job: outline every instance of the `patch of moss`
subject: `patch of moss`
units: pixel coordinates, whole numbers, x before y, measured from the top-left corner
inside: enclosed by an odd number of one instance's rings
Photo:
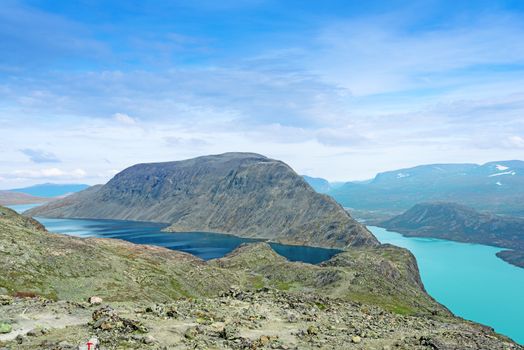
[[[276,288],[283,291],[287,291],[291,289],[293,285],[294,284],[289,282],[283,281],[276,281],[274,284],[275,288]]]
[[[256,276],[250,276],[248,279],[248,288],[250,285],[253,289],[258,290],[264,288],[265,286],[264,280],[262,276],[258,275]]]
[[[317,303],[314,304],[320,309],[318,310],[324,310],[326,309],[326,305],[322,303],[317,302]]]
[[[350,299],[364,304],[373,305],[377,305],[382,307],[386,310],[396,314],[405,315],[413,315],[417,314],[417,310],[412,307],[408,304],[401,301],[397,299],[388,297],[387,296],[381,297],[374,294],[356,293],[350,293]]]
[[[193,296],[187,291],[183,288],[179,281],[175,279],[171,279],[171,286],[172,290],[174,293],[170,295],[173,298],[178,298],[182,297],[189,298]]]

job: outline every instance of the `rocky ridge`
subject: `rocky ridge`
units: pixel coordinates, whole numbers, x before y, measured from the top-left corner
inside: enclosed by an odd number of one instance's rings
[[[317,193],[285,163],[252,153],[227,153],[222,155],[207,156],[181,161],[164,163],[138,164],[119,173],[105,185],[93,187],[65,198],[31,210],[26,213],[33,216],[72,218],[118,219],[170,223],[169,231],[193,231],[226,233],[246,237],[269,239],[285,243],[325,247],[376,246],[379,242],[365,227],[356,221],[338,204],[331,197]]]

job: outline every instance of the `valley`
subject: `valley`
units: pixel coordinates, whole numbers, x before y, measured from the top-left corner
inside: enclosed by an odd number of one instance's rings
[[[20,216],[10,209],[1,208],[0,229],[2,246],[0,260],[5,272],[0,278],[3,292],[13,296],[2,296],[2,314],[16,315],[22,307],[39,320],[44,307],[63,320],[68,313],[70,324],[58,328],[50,327],[34,336],[22,336],[3,340],[5,346],[16,344],[16,348],[31,349],[37,344],[44,349],[66,349],[85,338],[96,336],[105,347],[153,348],[173,342],[181,349],[194,347],[195,343],[226,348],[264,347],[273,342],[284,348],[313,348],[319,344],[342,349],[350,342],[357,348],[401,344],[421,349],[429,348],[434,344],[456,344],[473,349],[479,341],[496,349],[515,345],[484,327],[457,319],[425,293],[414,258],[408,251],[391,246],[350,248],[318,266],[297,262],[290,262],[276,253],[266,243],[244,244],[225,257],[206,262],[188,254],[146,245],[136,245],[113,239],[81,238],[49,233],[36,221]],[[85,304],[85,299],[95,294],[118,311],[97,311],[101,306]],[[108,325],[101,328],[95,323],[88,323],[91,312],[96,322],[96,312],[109,312]],[[254,300],[260,300],[249,314],[254,318],[244,320],[234,316],[236,310],[244,310]],[[178,329],[177,323],[161,321],[170,308],[178,311],[167,314],[183,322]],[[188,303],[197,303],[198,309],[188,312]],[[286,313],[295,315],[293,319],[278,321]],[[250,322],[254,322],[259,332],[250,332]],[[334,320],[338,318],[342,328],[337,330]],[[15,333],[18,328],[17,317],[13,317]],[[23,259],[11,259],[22,251]],[[22,296],[37,296],[39,299],[23,299]],[[275,327],[286,331],[270,331]],[[342,321],[347,318],[352,320],[350,324]],[[165,338],[169,328],[172,336]],[[407,333],[415,336],[406,338]],[[266,323],[274,319],[276,323]]]

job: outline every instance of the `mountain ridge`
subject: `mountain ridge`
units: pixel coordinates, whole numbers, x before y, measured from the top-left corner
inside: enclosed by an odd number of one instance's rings
[[[488,211],[498,214],[517,216],[524,216],[524,161],[516,160],[487,162],[481,165],[470,163],[430,164],[378,173],[371,181],[363,182],[349,182],[337,189],[332,190],[327,193],[332,196],[343,206],[351,209],[398,214],[421,202],[440,201],[455,202],[472,207],[477,210]]]
[[[417,204],[402,214],[376,224],[392,231],[399,232],[406,236],[425,237],[430,237],[470,243],[477,243],[512,249],[501,254],[496,254],[501,258],[517,266],[524,267],[524,259],[520,258],[524,251],[524,219],[478,212],[472,208],[455,203],[445,202],[434,202]]]
[[[23,193],[14,192],[6,190],[0,190],[0,205],[15,205],[28,204],[43,203],[49,200],[48,198],[38,197]]]
[[[176,162],[136,164],[117,174],[106,185],[94,187],[49,204],[29,210],[28,215],[55,217],[117,219],[170,223],[169,231],[196,231],[228,233],[240,236],[275,240],[283,243],[342,248],[347,246],[378,245],[376,238],[363,226],[357,222],[337,203],[329,196],[317,193],[285,163],[256,154],[235,152],[201,157]]]

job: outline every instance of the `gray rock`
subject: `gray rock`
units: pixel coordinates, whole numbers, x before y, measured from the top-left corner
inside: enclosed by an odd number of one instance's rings
[[[20,334],[16,336],[15,340],[18,344],[22,344],[27,341],[27,337],[24,336]]]
[[[27,336],[32,337],[37,337],[43,335],[42,329],[36,328],[34,329],[32,329],[26,333]]]
[[[146,335],[146,336],[142,338],[142,342],[145,344],[151,344],[156,343],[156,339],[150,335]]]

